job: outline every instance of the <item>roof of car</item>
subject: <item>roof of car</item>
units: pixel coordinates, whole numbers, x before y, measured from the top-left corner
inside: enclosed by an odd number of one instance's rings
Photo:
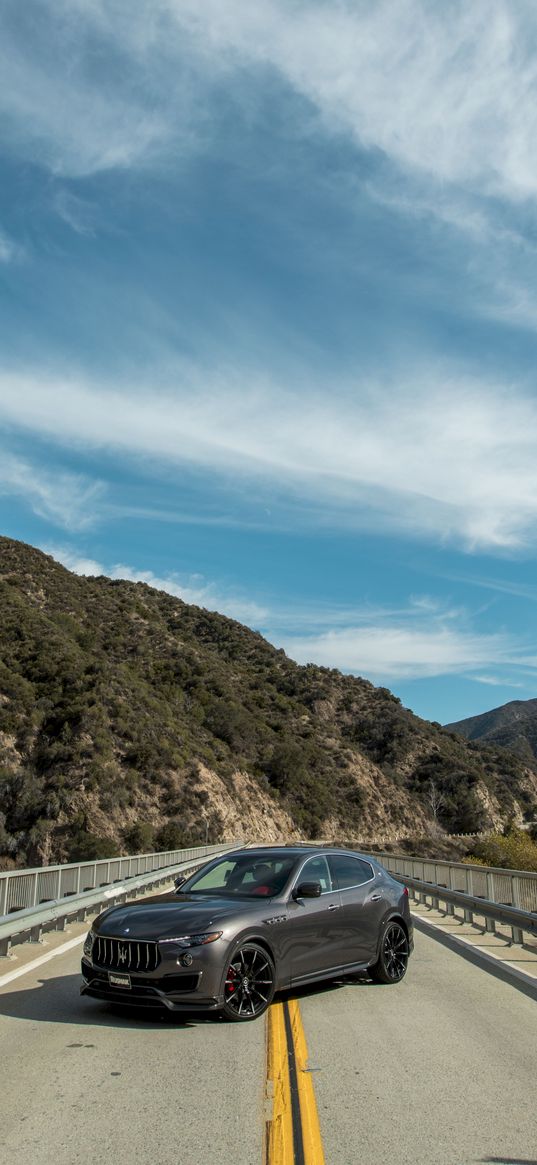
[[[294,856],[298,857],[308,853],[313,854],[318,853],[335,852],[348,852],[356,854],[358,851],[341,846],[327,845],[311,843],[297,843],[288,845],[283,844],[251,847],[243,847],[239,850],[232,851],[233,854],[238,852],[251,855],[252,857],[273,856]]]
[[[323,845],[303,844],[297,844],[287,845],[283,844],[277,845],[258,845],[254,847],[240,847],[240,851],[257,855],[261,854],[265,855],[270,854],[274,854],[291,855],[295,854],[299,855],[305,852],[315,852],[324,850]]]

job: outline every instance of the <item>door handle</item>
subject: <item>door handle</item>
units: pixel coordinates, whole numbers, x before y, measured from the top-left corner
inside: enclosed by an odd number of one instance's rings
[[[338,905],[333,903],[328,906],[328,910],[331,911],[336,910],[340,907]]]
[[[379,894],[373,894],[366,900],[369,902],[373,902],[380,901],[383,895]]]

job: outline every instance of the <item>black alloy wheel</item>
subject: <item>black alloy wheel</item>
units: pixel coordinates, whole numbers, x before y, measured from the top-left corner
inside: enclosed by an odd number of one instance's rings
[[[390,984],[398,982],[403,978],[406,972],[409,958],[409,943],[407,934],[403,926],[396,921],[388,924],[382,938],[379,958],[376,964],[370,968],[371,977],[376,981],[386,984]]]
[[[250,943],[243,946],[236,951],[227,967],[224,986],[224,1000],[223,1013],[230,1021],[244,1021],[256,1019],[267,1009],[273,997],[275,989],[275,969],[272,959],[263,948],[254,943]]]

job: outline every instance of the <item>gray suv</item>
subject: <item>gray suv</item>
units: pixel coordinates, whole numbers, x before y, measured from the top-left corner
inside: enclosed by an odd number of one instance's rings
[[[326,847],[294,846],[242,849],[213,860],[184,881],[178,878],[174,892],[109,908],[96,919],[84,945],[81,993],[110,1002],[187,1011],[221,1010],[229,1020],[244,1021],[257,1018],[266,1010],[276,991],[356,972],[365,972],[374,980],[394,985],[403,978],[414,942],[407,889],[372,858],[351,851]]]

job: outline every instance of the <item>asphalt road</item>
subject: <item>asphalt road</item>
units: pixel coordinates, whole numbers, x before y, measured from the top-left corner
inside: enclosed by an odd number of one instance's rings
[[[537,1165],[537,1002],[418,932],[415,953],[405,980],[394,988],[358,982],[301,999],[301,1011],[308,1043],[309,1066],[315,1068],[315,1087],[326,1160],[332,1165],[471,1165],[475,1162],[509,1162]]]
[[[80,946],[0,990],[0,1126],[4,1160],[12,1165],[231,1165],[262,1165],[265,1052],[265,1023],[232,1025],[213,1019],[183,1023],[176,1017],[157,1020],[112,1010],[108,1005],[78,996]]]
[[[0,989],[0,1113],[4,1159],[12,1165],[206,1165],[262,1165],[265,1070],[265,1023],[229,1025],[214,1019],[184,1023],[175,1018],[158,1021],[113,1011],[105,1005],[78,996],[78,947]],[[498,1162],[537,1165],[537,1003],[512,987],[496,979],[420,933],[407,979],[394,988],[357,981],[298,993],[314,1081],[327,1165],[465,1165]]]

